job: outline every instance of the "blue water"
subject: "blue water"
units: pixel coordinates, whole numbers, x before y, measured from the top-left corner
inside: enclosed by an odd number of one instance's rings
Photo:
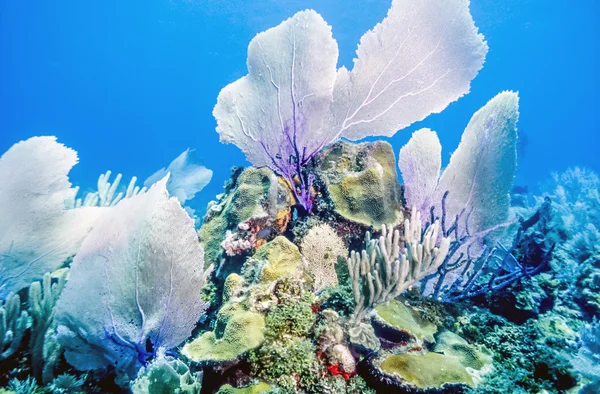
[[[34,135],[56,135],[60,141],[79,152],[80,162],[71,173],[71,180],[85,189],[94,187],[98,175],[108,169],[124,174],[125,179],[135,175],[143,179],[168,163],[186,148],[196,148],[215,176],[200,198],[199,207],[220,191],[232,165],[247,165],[238,147],[219,144],[212,113],[219,89],[246,74],[246,46],[255,34],[279,23],[301,9],[314,8],[331,24],[340,49],[340,63],[350,66],[359,37],[384,16],[391,2],[379,0],[234,1],[230,0],[180,1],[30,1],[2,0],[0,4],[0,153],[16,142]],[[561,171],[573,165],[586,166],[600,172],[598,148],[600,130],[599,47],[600,27],[597,22],[600,3],[592,0],[472,0],[471,9],[475,22],[488,41],[490,51],[483,69],[472,83],[472,92],[437,115],[398,133],[391,139],[396,151],[408,140],[412,130],[426,126],[438,131],[444,150],[444,160],[448,159],[471,115],[498,92],[507,89],[518,90],[521,96],[519,129],[526,134],[528,143],[521,158],[517,183],[533,188],[552,171]]]

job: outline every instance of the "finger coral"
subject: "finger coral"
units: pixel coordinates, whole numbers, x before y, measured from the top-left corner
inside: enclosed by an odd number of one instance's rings
[[[423,229],[420,213],[414,208],[410,219],[405,219],[402,242],[399,230],[389,231],[383,226],[381,238],[372,241],[368,232],[366,238],[366,248],[359,253],[353,251],[347,261],[352,283],[356,303],[354,318],[356,325],[373,309],[397,297],[411,286],[436,270],[443,263],[448,252],[449,244],[449,239],[440,235],[440,225],[437,221]]]

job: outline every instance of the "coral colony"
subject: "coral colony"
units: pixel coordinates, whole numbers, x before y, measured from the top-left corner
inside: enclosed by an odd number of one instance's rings
[[[134,177],[126,189],[120,186],[121,174],[112,181],[110,171],[98,178],[98,190],[79,197],[67,175],[78,160],[77,153],[49,137],[34,137],[14,145],[0,157],[0,382],[0,393],[132,392],[137,393],[462,393],[599,391],[600,383],[600,328],[595,319],[600,313],[600,204],[598,176],[581,168],[554,177],[543,197],[510,195],[516,168],[518,94],[502,91],[473,115],[448,165],[442,170],[441,144],[434,130],[418,129],[396,158],[388,142],[352,143],[370,136],[389,136],[464,96],[483,63],[488,49],[469,12],[469,1],[394,0],[386,18],[361,38],[352,69],[337,68],[338,48],[330,27],[316,11],[307,10],[258,35],[248,44],[247,75],[222,89],[213,112],[221,140],[241,148],[252,167],[234,168],[222,194],[210,204],[203,219],[184,205],[209,182],[212,174],[187,151],[138,187]]]

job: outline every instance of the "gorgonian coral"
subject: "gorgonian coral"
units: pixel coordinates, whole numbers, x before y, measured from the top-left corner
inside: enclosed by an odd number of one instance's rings
[[[379,135],[391,136],[398,130],[441,110],[469,91],[470,82],[482,66],[488,48],[476,27],[469,12],[467,0],[451,0],[442,7],[434,0],[394,0],[386,18],[361,38],[352,70],[336,69],[338,49],[330,28],[320,15],[312,10],[302,11],[278,26],[259,34],[249,43],[247,64],[249,74],[223,88],[213,111],[221,141],[237,145],[254,166],[270,168],[288,181],[299,203],[310,212],[312,206],[311,190],[314,177],[303,169],[321,149],[341,137],[353,140]]]

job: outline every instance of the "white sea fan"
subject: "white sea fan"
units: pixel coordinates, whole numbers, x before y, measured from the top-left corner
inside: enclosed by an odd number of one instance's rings
[[[437,0],[393,0],[387,17],[362,37],[352,71],[342,68],[336,71],[338,53],[337,44],[331,34],[331,29],[317,12],[310,10],[300,12],[278,26],[257,35],[248,46],[248,74],[224,88],[220,93],[213,113],[222,142],[238,145],[252,165],[269,167],[289,182],[298,201],[310,212],[312,205],[310,191],[313,179],[302,170],[321,149],[341,137],[353,140],[380,135],[391,136],[398,130],[441,110],[469,91],[470,83],[482,66],[488,48],[471,19],[468,0],[447,0],[442,7]]]
[[[343,67],[338,72],[334,92],[334,98],[326,123],[326,128],[336,130],[337,135],[352,140],[358,140],[367,136],[378,135],[391,136],[401,129],[434,113],[441,112],[449,104],[469,92],[470,82],[482,67],[488,49],[483,37],[478,31],[470,14],[468,0],[448,0],[441,4],[439,0],[393,0],[392,5],[385,19],[362,37],[358,47],[353,69],[349,71]]]
[[[437,187],[440,175],[442,161],[441,150],[441,145],[436,133],[429,129],[421,129],[414,132],[408,143],[402,147],[399,153],[399,160],[398,164],[405,186],[404,194],[406,201],[406,206],[411,207],[415,207],[425,217],[427,217],[428,211],[432,204],[432,198]]]
[[[331,28],[318,13],[312,10],[300,12],[277,26],[257,35],[249,44],[247,64],[249,74],[222,89],[213,113],[217,121],[217,129],[223,142],[236,144],[246,155],[247,159],[256,166],[267,166],[272,168],[279,155],[284,164],[294,152],[292,145],[294,140],[296,145],[306,149],[304,154],[308,155],[332,140],[319,132],[332,96],[338,53],[337,42],[332,38]]]
[[[167,189],[170,195],[177,198],[182,205],[187,201],[193,199],[197,193],[201,191],[211,180],[213,172],[200,164],[200,160],[196,156],[193,150],[187,149],[171,162],[167,168],[163,168],[159,170],[145,180],[144,185],[147,188],[163,178],[169,173],[170,175],[167,185]]]
[[[498,94],[473,115],[462,136],[460,144],[451,157],[450,162],[439,178],[437,169],[441,160],[441,152],[435,132],[420,130],[414,133],[410,141],[401,149],[399,166],[402,174],[408,203],[414,203],[424,218],[429,218],[431,208],[435,206],[435,216],[442,217],[442,201],[445,202],[445,232],[458,219],[457,233],[460,238],[468,235],[469,239],[463,245],[457,254],[477,258],[484,251],[484,242],[493,243],[497,241],[510,223],[509,216],[510,198],[509,193],[512,187],[516,171],[516,158],[518,107],[518,93],[506,91]],[[452,283],[457,279],[456,275],[462,274],[460,270],[456,270],[446,276],[445,283]],[[423,292],[428,295],[433,290],[431,281]]]
[[[55,137],[45,136],[31,138],[13,145],[0,159],[0,250],[0,299],[4,299],[10,292],[15,292],[42,278],[44,273],[56,270],[64,263],[66,259],[76,253],[81,243],[103,210],[97,207],[86,207],[67,210],[68,203],[74,200],[76,189],[72,188],[67,175],[78,160],[76,152],[57,142]]]
[[[518,93],[506,91],[498,94],[473,115],[463,134],[459,145],[452,155],[449,163],[441,175],[434,200],[436,203],[441,201],[444,193],[449,191],[446,203],[446,214],[450,221],[463,211],[468,215],[469,229],[473,236],[483,236],[496,227],[506,223],[509,217],[510,198],[509,194],[514,182],[517,162],[517,154],[516,149],[517,141],[518,101]]]

